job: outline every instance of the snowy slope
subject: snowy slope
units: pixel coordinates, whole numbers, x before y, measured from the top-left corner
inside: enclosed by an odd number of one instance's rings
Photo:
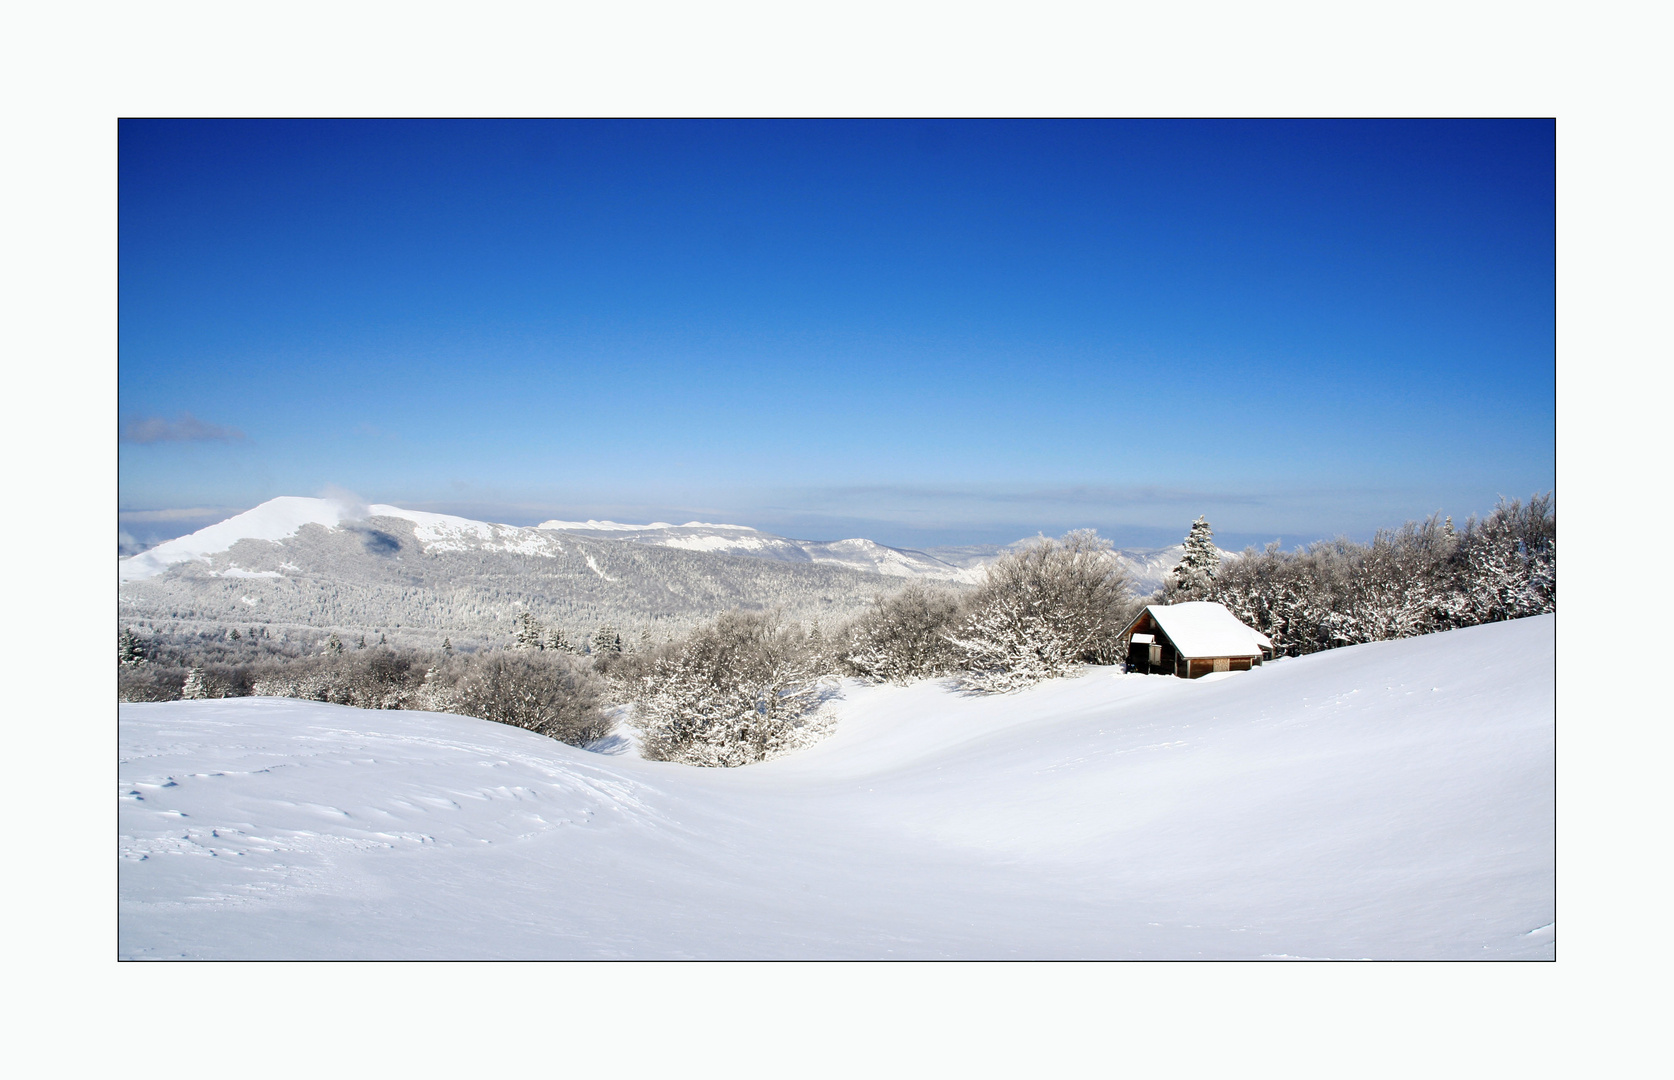
[[[799,754],[738,770],[708,770],[576,750],[525,732],[465,718],[251,698],[120,707],[120,954],[125,957],[1551,957],[1553,953],[1553,618],[1542,617],[1324,653],[1190,682],[1097,670],[1005,697],[974,699],[929,682],[905,688],[847,685],[836,734]]]
[[[248,511],[130,557],[119,559],[119,580],[124,582],[152,577],[180,562],[205,560],[207,556],[229,550],[241,539],[277,541],[293,536],[305,525],[312,523],[334,528],[354,508],[336,500],[280,496]]]

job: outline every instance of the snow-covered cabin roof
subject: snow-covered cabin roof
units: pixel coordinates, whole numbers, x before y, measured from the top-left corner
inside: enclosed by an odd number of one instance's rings
[[[1257,656],[1261,654],[1260,634],[1238,620],[1225,606],[1213,602],[1193,601],[1178,604],[1148,606],[1135,621],[1149,613],[1180,654],[1186,658],[1232,657]]]

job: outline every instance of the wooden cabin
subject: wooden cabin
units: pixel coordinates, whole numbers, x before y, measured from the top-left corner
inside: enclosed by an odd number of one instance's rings
[[[1177,604],[1148,606],[1122,631],[1129,672],[1171,674],[1188,679],[1219,671],[1246,671],[1275,655],[1272,640],[1238,620],[1223,604],[1196,601]]]

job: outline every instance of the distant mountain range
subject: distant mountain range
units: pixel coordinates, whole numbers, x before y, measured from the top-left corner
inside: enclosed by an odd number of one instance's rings
[[[699,552],[717,553],[790,562],[834,564],[884,576],[975,583],[981,579],[980,565],[962,566],[945,561],[926,551],[890,547],[862,538],[827,541],[797,540],[766,533],[748,526],[691,522],[678,526],[660,522],[642,526],[604,521],[571,522],[554,520],[541,523],[536,529]]]
[[[981,581],[986,563],[1019,545],[899,549],[861,538],[827,541],[796,540],[740,525],[547,521],[533,528],[498,524],[380,504],[360,505],[334,499],[281,497],[188,535],[119,560],[120,616],[124,623],[191,633],[260,624],[273,633],[374,632],[411,644],[505,643],[522,610],[575,638],[589,636],[601,625],[610,624],[627,637],[667,638],[730,607],[780,607],[791,619],[839,621],[863,610],[877,597],[916,579],[965,588]],[[1182,546],[1116,552],[1140,593],[1152,592],[1181,557]]]

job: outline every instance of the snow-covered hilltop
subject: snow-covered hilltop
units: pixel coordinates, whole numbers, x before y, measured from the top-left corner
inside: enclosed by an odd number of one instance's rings
[[[510,644],[514,623],[524,612],[580,641],[608,624],[631,640],[668,638],[734,607],[779,609],[794,621],[840,621],[867,609],[875,598],[901,587],[915,567],[945,571],[951,584],[960,584],[961,570],[866,541],[805,545],[738,526],[704,524],[627,526],[612,522],[548,522],[579,527],[571,530],[504,525],[380,504],[363,505],[323,498],[282,498],[119,562],[121,622],[145,632],[216,636],[259,627],[263,637],[307,641],[332,631],[417,646]]]
[[[786,757],[738,769],[705,769],[641,760],[621,741],[593,754],[519,730],[455,715],[357,710],[302,701],[250,698],[120,706],[119,820],[121,957],[736,958],[1551,958],[1554,949],[1553,616],[1538,617],[1346,648],[1193,681],[1098,670],[1007,696],[970,697],[928,681],[905,687],[846,684],[831,737]]]
[[[564,549],[558,532],[672,548],[790,561],[830,563],[890,576],[974,582],[981,571],[954,566],[921,552],[890,547],[860,538],[826,542],[794,540],[738,525],[691,522],[678,526],[660,522],[642,525],[593,520],[582,522],[550,520],[531,528],[483,522],[456,516],[409,510],[387,504],[360,505],[329,498],[279,497],[228,519],[138,554],[119,559],[119,581],[147,580],[184,561],[211,562],[211,556],[229,551],[242,540],[284,541],[309,524],[330,530],[380,517],[410,522],[423,552],[483,550],[551,557]]]
[[[277,543],[293,537],[306,526],[313,525],[330,530],[376,518],[389,518],[412,522],[414,535],[425,551],[485,550],[547,556],[563,551],[560,540],[535,529],[482,522],[450,515],[408,510],[387,504],[360,505],[329,498],[278,497],[228,519],[119,561],[119,580],[123,582],[142,580],[159,575],[172,566],[187,562],[211,563],[214,555],[228,552],[245,539]]]

